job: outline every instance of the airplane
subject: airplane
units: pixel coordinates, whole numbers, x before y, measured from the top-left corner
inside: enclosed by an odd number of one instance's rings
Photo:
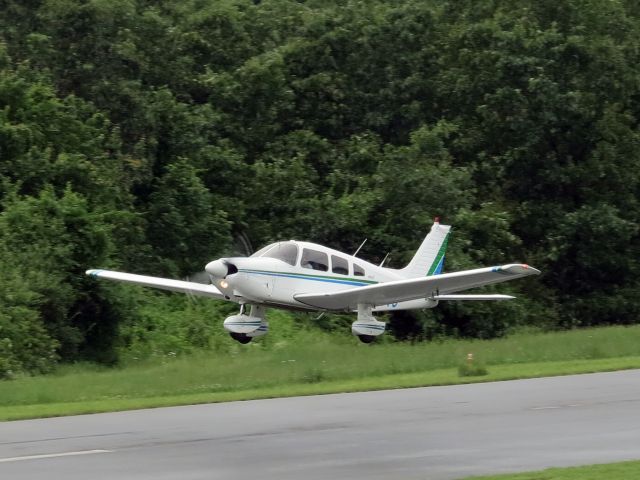
[[[443,224],[436,218],[428,234],[407,266],[400,269],[388,268],[370,263],[351,255],[314,243],[292,240],[273,243],[246,257],[221,258],[210,262],[204,267],[211,283],[207,284],[97,269],[86,270],[89,276],[234,302],[240,305],[239,313],[226,318],[223,325],[233,339],[244,344],[268,332],[267,307],[312,312],[354,312],[358,315],[352,325],[352,333],[364,343],[370,343],[385,332],[386,323],[376,319],[373,312],[435,308],[440,301],[492,301],[513,299],[513,296],[497,294],[463,294],[457,293],[472,288],[539,274],[539,270],[524,264],[511,264],[447,273],[442,272],[451,226]]]

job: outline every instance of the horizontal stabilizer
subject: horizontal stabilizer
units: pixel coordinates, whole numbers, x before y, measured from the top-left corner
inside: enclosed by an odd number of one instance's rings
[[[143,286],[178,292],[221,299],[225,297],[215,286],[192,282],[133,274],[129,273],[96,269],[86,270],[86,274],[95,278],[100,278],[128,283]]]
[[[433,297],[434,300],[443,301],[495,301],[515,299],[516,297],[510,295],[498,294],[480,294],[476,295],[470,294],[458,294],[456,295],[437,295]]]

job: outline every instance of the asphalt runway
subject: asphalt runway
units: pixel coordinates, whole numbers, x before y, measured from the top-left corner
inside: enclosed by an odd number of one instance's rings
[[[30,479],[204,479],[323,479],[455,479],[471,475],[531,470],[554,466],[566,466],[640,459],[640,370],[620,372],[469,385],[264,400],[144,410],[126,412],[0,423],[0,479]]]

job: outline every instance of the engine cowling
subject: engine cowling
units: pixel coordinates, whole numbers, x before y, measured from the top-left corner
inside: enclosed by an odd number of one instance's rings
[[[205,267],[205,271],[211,276],[212,283],[224,294],[227,299],[230,299],[235,296],[234,281],[235,276],[238,272],[238,267],[228,259],[219,259],[208,263]]]

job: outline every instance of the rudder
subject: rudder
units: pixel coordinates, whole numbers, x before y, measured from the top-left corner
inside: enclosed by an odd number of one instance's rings
[[[404,268],[400,270],[403,275],[408,278],[415,278],[425,276],[436,275],[442,272],[446,249],[448,242],[451,226],[447,225],[441,225],[436,217],[428,235],[427,235],[409,264]]]

